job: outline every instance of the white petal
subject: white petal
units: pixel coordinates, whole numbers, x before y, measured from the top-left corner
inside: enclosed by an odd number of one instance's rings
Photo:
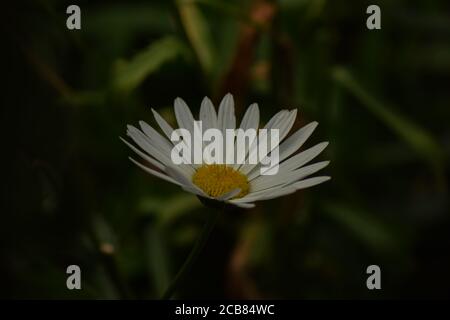
[[[238,195],[241,191],[241,189],[240,188],[236,188],[216,198],[217,200],[221,201],[225,201],[230,199]]]
[[[161,117],[159,113],[157,112],[152,108],[152,112],[156,121],[162,130],[169,140],[171,139],[171,135],[173,131],[173,128],[169,125],[165,119]]]
[[[174,104],[175,114],[178,124],[180,128],[184,128],[188,130],[192,133],[193,132],[194,118],[189,108],[185,102],[180,98],[176,98]]]
[[[153,114],[156,121],[165,134],[169,139],[173,146],[174,145],[181,143],[182,145],[186,145],[184,141],[174,143],[170,140],[171,138],[172,132],[174,131],[172,127],[165,121],[165,119],[160,116],[156,111],[152,109]],[[183,155],[183,157],[185,160],[187,164],[191,162],[191,160],[187,158],[187,157]],[[191,164],[187,166],[194,168],[197,166],[193,164]]]
[[[241,122],[240,127],[240,128],[244,130],[244,131],[248,129],[258,129],[259,125],[259,120],[260,114],[258,105],[256,103],[252,103],[254,104],[250,105],[245,114]]]
[[[326,167],[329,163],[329,161],[323,161],[298,169],[294,171],[280,171],[277,175],[273,176],[261,176],[257,178],[250,182],[252,192],[262,190],[283,184],[290,184],[296,181],[306,177]]]
[[[278,120],[273,123],[272,129],[279,129],[279,139],[278,144],[272,145],[268,148],[267,147],[267,152],[263,153],[258,152],[258,159],[259,163],[255,164],[244,164],[239,170],[244,174],[250,175],[249,177],[253,178],[259,175],[259,170],[261,166],[261,158],[269,157],[271,152],[277,147],[279,147],[279,143],[284,139],[289,132],[293,125],[297,114],[297,110],[295,109],[283,114]],[[267,134],[260,135],[258,143],[261,143],[261,139],[266,139],[269,143],[271,140],[271,133],[267,131]]]
[[[132,158],[130,157],[128,158],[135,164],[145,171],[157,177],[172,183],[177,185],[181,185],[181,184],[170,177],[162,173],[147,167],[141,164]]]
[[[315,177],[299,181],[291,185],[297,190],[306,188],[311,187],[329,180],[332,178],[328,176],[318,176],[320,177]]]
[[[252,158],[254,153],[258,154],[258,139],[254,139],[252,143],[250,145],[248,149],[247,156],[245,160],[245,163],[240,165],[238,169],[240,171],[245,174],[249,172],[253,169],[255,165],[253,164],[249,164],[249,159],[251,156]],[[268,131],[270,131],[270,129],[275,129],[276,127],[280,122],[282,120],[287,116],[289,115],[289,111],[287,110],[280,110],[270,119],[264,127]],[[263,138],[268,136],[264,134],[261,134],[262,139]]]
[[[169,155],[165,152],[160,149],[155,147],[155,145],[151,142],[147,136],[139,130],[133,126],[128,125],[127,135],[132,138],[137,145],[150,155],[165,165],[170,165],[172,162]]]
[[[136,153],[140,156],[145,160],[156,167],[161,170],[164,170],[165,166],[155,159],[149,156],[138,149],[121,137],[119,137],[124,143]]]
[[[166,166],[174,166],[173,162],[171,158],[171,150],[163,149],[160,145],[156,143],[148,137],[142,132],[136,128],[130,125],[127,126],[128,129],[127,134],[145,151],[151,156]],[[179,170],[182,170],[185,175],[190,178],[195,171],[191,165],[181,164],[178,166]]]
[[[234,109],[234,103],[233,96],[229,93],[225,95],[225,96],[222,100],[219,107],[218,118],[218,127],[225,135],[225,130],[228,129],[235,129],[236,125],[236,121]]]
[[[156,121],[167,137],[172,145],[176,145],[180,143],[185,146],[186,146],[185,142],[184,141],[176,142],[172,142],[171,140],[171,136],[174,129],[167,123],[165,119],[160,116],[153,108],[152,110],[153,114]],[[191,159],[189,159],[183,155],[184,158],[187,164],[191,162]],[[191,168],[195,168],[198,166],[194,164],[190,164],[189,166],[193,167]],[[191,152],[192,154],[192,149]]]
[[[300,148],[309,137],[318,125],[318,122],[312,122],[307,125],[301,128],[284,141],[280,146],[280,155],[279,159],[281,161],[288,157]]]
[[[329,165],[330,161],[322,161],[303,167],[302,167],[294,171],[288,175],[288,179],[289,183],[302,179],[323,169],[324,168]]]
[[[203,130],[206,130],[210,128],[217,128],[217,115],[214,107],[211,101],[208,97],[205,97],[202,102],[201,105],[200,109],[199,118],[202,122],[203,128]]]
[[[294,192],[297,190],[293,187],[289,186],[285,187],[272,190],[267,190],[267,191],[252,195],[248,195],[242,198],[233,200],[232,201],[237,203],[246,202],[265,200],[267,200],[283,196]]]
[[[253,190],[244,197],[241,199],[247,199],[248,197],[252,198],[260,196],[266,194],[270,192],[278,191],[278,190],[283,188],[286,187],[281,184],[277,185],[272,187],[260,190]]]
[[[244,164],[239,165],[237,169],[242,172],[248,172],[248,162],[250,157],[253,157],[254,154],[258,152],[258,139],[254,139],[252,143],[250,144],[249,145],[248,151],[245,159]],[[273,116],[265,126],[264,129],[266,129],[270,130],[274,124],[275,124],[289,112],[286,110],[281,110]]]
[[[182,170],[181,171],[179,167],[169,166],[165,167],[165,172],[175,180],[179,182],[183,189],[192,193],[205,197],[209,198],[201,189],[194,184],[193,184],[191,179],[184,174]]]
[[[247,175],[248,182],[249,181],[251,181],[255,179],[256,178],[261,176],[261,166],[259,163],[259,165],[251,170]],[[271,169],[273,167],[272,165]]]
[[[169,154],[170,154],[171,150],[172,150],[173,144],[170,142],[144,121],[139,121],[142,130],[147,137],[152,141],[155,146],[156,147],[162,149]]]
[[[165,171],[165,172],[175,180],[179,182],[183,185],[189,186],[193,185],[191,181],[179,168],[172,166],[166,166]]]
[[[264,127],[266,129],[268,129],[275,128],[278,123],[279,123],[280,119],[282,119],[287,115],[289,111],[284,109],[282,110],[281,110],[272,117]]]
[[[283,122],[279,123],[279,125],[278,129],[280,130],[279,135],[279,142],[281,142],[287,135],[291,129],[295,121],[297,114],[297,109],[295,109],[290,111],[289,111],[288,115],[285,118]]]
[[[255,206],[255,204],[253,203],[239,203],[235,202],[232,200],[226,202],[234,205],[235,205],[235,206],[247,209],[254,208]]]
[[[259,198],[255,199],[255,201],[268,200],[284,196],[294,193],[296,191],[295,189],[288,186],[289,187],[284,187],[280,189],[277,191],[268,192],[265,194],[260,196]]]
[[[322,152],[327,146],[329,142],[322,142],[313,147],[310,148],[284,161],[279,164],[279,172],[285,172],[294,170],[309,162]],[[257,179],[255,178],[260,178],[265,177],[260,174],[259,167],[258,170],[254,169],[248,175],[248,180],[251,181]],[[272,166],[271,168],[267,169],[268,171],[275,166]]]
[[[322,142],[286,160],[280,164],[279,171],[291,171],[300,167],[312,160],[324,150],[328,146],[329,142]]]
[[[250,105],[245,114],[242,120],[239,128],[245,131],[249,129],[257,130],[259,125],[259,120],[260,114],[258,105],[256,103],[252,103],[254,104]],[[254,139],[249,139],[248,144],[249,148],[245,150],[244,159],[246,159],[248,152],[250,148],[254,142],[255,139],[257,139],[257,135],[255,135]],[[238,170],[240,166],[241,168],[242,163],[237,163],[233,165],[233,169]],[[234,156],[235,154],[236,160],[237,158],[237,146],[235,142]]]
[[[206,194],[199,188],[195,186],[188,186],[184,185],[183,184],[182,189],[186,191],[202,197],[211,199],[211,197],[210,197]]]

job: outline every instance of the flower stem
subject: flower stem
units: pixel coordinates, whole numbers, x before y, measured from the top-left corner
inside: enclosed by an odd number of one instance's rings
[[[196,242],[189,255],[176,275],[162,296],[162,300],[170,299],[175,291],[180,282],[184,279],[185,276],[189,271],[199,256],[207,241],[215,225],[220,214],[224,211],[224,207],[221,209],[216,210],[209,216],[208,220],[204,226],[202,231]]]

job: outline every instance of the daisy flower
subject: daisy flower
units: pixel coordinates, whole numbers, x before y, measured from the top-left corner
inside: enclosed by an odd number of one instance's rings
[[[144,121],[139,121],[140,129],[131,125],[127,126],[127,134],[137,146],[132,144],[121,138],[130,148],[146,162],[145,164],[139,162],[130,157],[130,160],[145,171],[157,177],[179,186],[185,190],[205,199],[210,199],[246,208],[255,207],[254,202],[276,198],[293,193],[298,190],[313,186],[331,179],[327,176],[308,177],[330,164],[328,160],[306,165],[326,148],[329,142],[323,142],[297,153],[318,125],[318,122],[312,122],[301,128],[288,137],[297,115],[297,110],[281,110],[272,117],[263,129],[279,129],[279,143],[278,147],[279,157],[278,172],[273,175],[261,175],[261,163],[225,164],[210,163],[190,164],[183,163],[176,166],[171,157],[171,153],[176,144],[171,139],[174,130],[156,111],[152,109],[154,117],[162,132],[160,133]],[[227,94],[222,100],[217,113],[210,99],[206,97],[202,101],[199,116],[204,129],[214,128],[222,131],[225,137],[225,129],[258,129],[260,116],[258,104],[252,104],[246,111],[238,127],[236,127],[236,119],[234,109],[234,101],[231,94]],[[178,97],[174,103],[174,111],[179,128],[187,129],[195,139],[200,138],[194,134],[195,119],[186,103]],[[254,140],[249,145],[258,148],[258,141]],[[236,144],[234,140],[224,143],[233,143],[236,151]],[[205,149],[205,144],[202,140],[201,145]],[[249,157],[250,151],[245,156]]]

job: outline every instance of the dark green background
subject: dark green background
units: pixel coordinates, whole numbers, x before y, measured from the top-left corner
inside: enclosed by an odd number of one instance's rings
[[[217,103],[226,91],[234,94],[239,118],[250,103],[259,103],[264,123],[280,108],[300,108],[296,128],[316,119],[320,124],[306,146],[329,140],[331,144],[318,159],[332,162],[323,172],[332,176],[331,182],[278,199],[260,203],[252,210],[231,209],[223,215],[199,261],[177,292],[177,298],[449,298],[450,288],[450,225],[448,195],[448,161],[450,149],[450,10],[449,1],[381,1],[281,0],[272,2],[204,0],[192,1],[78,1],[82,14],[82,30],[69,31],[66,27],[66,8],[72,1],[38,1],[2,2],[1,21],[2,107],[2,205],[0,225],[0,296],[6,298],[158,298],[184,260],[210,211],[202,207],[197,198],[146,174],[127,160],[132,153],[118,138],[125,135],[126,125],[143,120],[155,125],[149,107],[155,108],[173,123],[172,102],[180,95],[196,113],[205,94]],[[369,291],[366,287],[366,266],[377,263],[382,270],[382,291]],[[66,268],[73,263],[82,268],[82,291],[66,290]],[[371,31],[366,28],[366,6],[376,3],[382,9],[382,29]]]

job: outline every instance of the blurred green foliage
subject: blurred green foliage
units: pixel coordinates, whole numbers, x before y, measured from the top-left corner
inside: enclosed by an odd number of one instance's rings
[[[217,103],[225,92],[234,93],[239,117],[250,103],[258,101],[264,121],[281,108],[300,108],[296,128],[316,119],[320,125],[306,147],[329,139],[330,145],[321,157],[332,161],[326,172],[334,178],[325,184],[283,198],[259,203],[253,210],[228,209],[188,279],[179,287],[178,298],[366,298],[449,297],[450,288],[450,249],[448,187],[449,152],[450,13],[449,1],[376,1],[382,11],[382,30],[370,31],[365,27],[367,1],[277,0],[78,1],[82,14],[82,30],[69,31],[65,23],[68,0],[10,1],[2,13],[3,64],[2,128],[6,142],[3,158],[10,160],[4,168],[0,230],[1,296],[7,298],[107,298],[158,298],[186,257],[209,213],[194,196],[142,172],[127,160],[131,152],[119,139],[128,124],[143,120],[153,123],[150,107],[154,108],[173,124],[172,101],[180,95],[196,113],[205,94]],[[382,291],[369,291],[366,287],[366,267],[372,263],[382,267]],[[66,290],[66,268],[73,263],[82,268],[82,291]]]

